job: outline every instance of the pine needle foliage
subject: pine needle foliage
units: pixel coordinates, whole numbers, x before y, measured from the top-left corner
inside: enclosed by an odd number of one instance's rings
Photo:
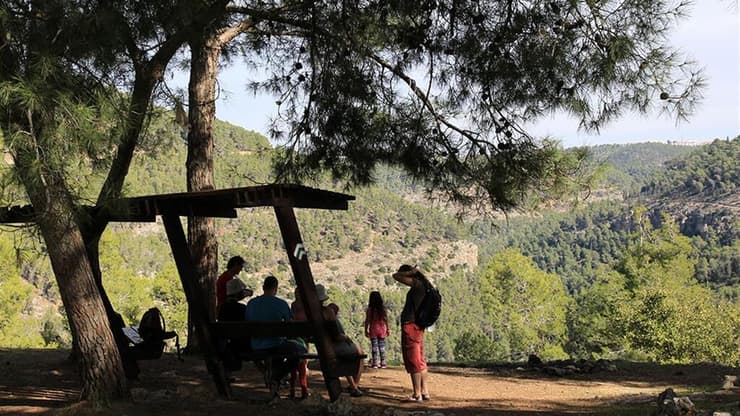
[[[284,181],[311,179],[324,170],[353,184],[372,183],[378,162],[402,167],[433,195],[468,207],[509,210],[523,202],[523,195],[531,191],[558,193],[565,183],[581,187],[583,151],[565,151],[554,141],[537,139],[527,132],[527,123],[560,110],[578,119],[583,129],[595,131],[627,112],[664,111],[680,119],[689,115],[701,96],[702,74],[692,62],[684,60],[666,44],[667,34],[688,10],[688,2],[660,1],[558,0],[512,1],[420,0],[405,1],[377,0],[371,1],[239,2],[230,9],[250,23],[240,47],[250,65],[269,76],[252,84],[253,89],[275,94],[278,113],[271,128],[272,137],[287,149],[276,159],[279,178]]]

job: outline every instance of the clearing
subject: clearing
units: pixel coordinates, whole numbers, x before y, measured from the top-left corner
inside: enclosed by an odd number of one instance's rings
[[[432,400],[421,403],[403,403],[399,400],[409,394],[410,379],[401,366],[392,366],[387,369],[367,369],[360,383],[366,395],[355,399],[344,393],[339,401],[329,406],[320,371],[312,371],[308,379],[312,394],[305,402],[287,399],[288,387],[281,389],[282,398],[270,401],[260,375],[252,364],[246,363],[243,370],[234,374],[236,380],[233,385],[235,401],[219,399],[201,358],[187,355],[182,363],[171,353],[158,360],[139,362],[142,372],[139,380],[131,383],[134,402],[114,404],[112,408],[96,410],[84,403],[78,403],[79,386],[74,365],[67,360],[69,352],[61,350],[18,350],[0,349],[0,415],[174,415],[216,414],[220,416],[269,415],[325,415],[330,413],[364,415],[556,415],[645,415],[652,414],[658,394],[671,386],[680,396],[688,395],[701,411],[720,410],[740,414],[740,388],[721,389],[724,375],[739,375],[740,369],[709,364],[661,366],[647,363],[615,361],[616,371],[603,371],[559,377],[516,365],[498,365],[484,368],[438,365],[430,366],[430,392]]]

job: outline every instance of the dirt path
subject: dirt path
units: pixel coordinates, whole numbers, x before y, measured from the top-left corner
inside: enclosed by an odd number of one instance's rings
[[[499,366],[486,369],[445,366],[433,366],[430,370],[431,401],[421,403],[403,403],[399,400],[409,394],[410,379],[400,366],[387,369],[367,369],[361,383],[366,392],[364,397],[351,399],[344,394],[337,404],[340,412],[351,410],[351,414],[386,415],[407,411],[420,412],[414,414],[474,415],[516,414],[520,415],[603,414],[624,411],[618,414],[648,414],[658,393],[669,387],[690,396],[701,409],[739,410],[740,390],[707,394],[719,390],[724,374],[739,374],[738,369],[710,365],[692,366],[664,366],[619,362],[616,371],[559,377],[549,376],[537,371],[518,369],[512,366]],[[131,384],[134,403],[121,403],[101,412],[95,412],[84,404],[75,403],[79,388],[73,366],[66,361],[67,351],[31,350],[0,350],[0,415],[37,414],[64,415],[91,414],[166,415],[194,415],[209,414],[246,416],[268,414],[280,416],[326,414],[328,403],[320,373],[314,370],[308,379],[313,395],[306,401],[294,401],[286,398],[287,388],[282,389],[283,399],[270,401],[258,373],[250,364],[235,375],[234,391],[235,401],[226,401],[217,397],[204,365],[198,357],[187,357],[183,364],[170,355],[158,360],[141,362],[142,372],[140,380]]]

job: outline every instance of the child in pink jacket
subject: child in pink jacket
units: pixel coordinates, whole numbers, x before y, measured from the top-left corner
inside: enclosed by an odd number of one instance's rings
[[[385,339],[389,334],[388,315],[387,309],[384,305],[380,292],[376,291],[371,291],[369,298],[369,303],[366,312],[366,317],[364,323],[364,328],[365,336],[371,339],[372,355],[372,368],[387,368],[386,362]]]

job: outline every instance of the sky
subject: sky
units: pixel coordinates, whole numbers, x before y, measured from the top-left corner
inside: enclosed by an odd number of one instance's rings
[[[670,38],[670,43],[689,58],[699,63],[704,69],[708,85],[704,92],[704,99],[695,113],[686,121],[679,122],[656,111],[647,116],[628,114],[604,127],[597,133],[578,132],[577,121],[560,114],[545,118],[528,130],[535,136],[549,136],[559,140],[567,147],[576,146],[654,141],[660,142],[673,141],[683,142],[711,140],[717,138],[735,137],[740,134],[740,30],[737,0],[695,0],[690,17],[680,22]],[[267,96],[255,96],[246,90],[245,81],[246,69],[237,65],[224,70],[219,77],[220,94],[217,104],[217,118],[266,135],[269,118],[275,115],[277,108],[274,98]],[[187,84],[187,80],[176,76],[175,83]]]

